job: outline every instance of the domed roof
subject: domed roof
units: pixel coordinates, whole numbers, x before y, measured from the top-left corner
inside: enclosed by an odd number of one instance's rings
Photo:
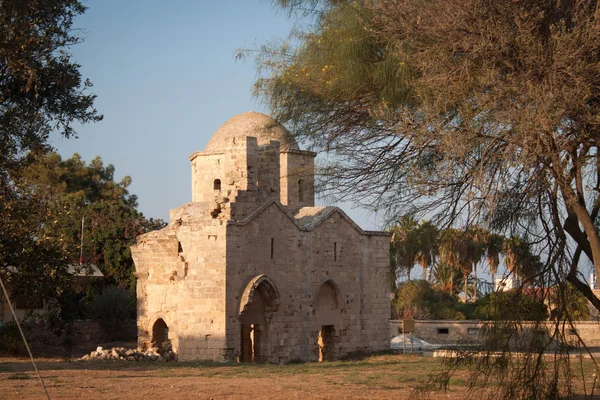
[[[213,135],[206,146],[205,151],[218,151],[227,147],[233,137],[245,136],[256,137],[259,145],[269,144],[271,140],[280,141],[280,150],[299,150],[298,144],[290,133],[285,127],[269,116],[256,112],[246,112],[233,117],[223,124]]]

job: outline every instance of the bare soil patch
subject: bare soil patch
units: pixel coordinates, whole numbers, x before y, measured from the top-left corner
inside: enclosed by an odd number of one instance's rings
[[[414,388],[426,380],[428,375],[439,370],[440,366],[439,360],[428,357],[391,355],[369,357],[363,360],[279,365],[260,365],[204,362],[200,363],[171,362],[165,363],[112,361],[106,362],[66,362],[53,358],[39,359],[38,363],[52,399],[141,399],[145,398],[174,399],[334,399],[345,398],[368,399],[392,399],[407,398]],[[29,361],[24,358],[0,358],[0,393],[4,399],[44,399],[44,393]],[[461,398],[462,388],[458,387],[442,397],[446,398]]]
[[[202,362],[193,363],[183,362],[84,361],[66,362],[58,358],[44,358],[37,361],[52,399],[256,399],[406,399],[415,394],[414,389],[428,380],[429,375],[440,371],[442,367],[440,359],[413,355],[380,355],[354,361],[342,361],[319,363],[305,363],[282,365]],[[20,358],[0,358],[0,399],[45,399],[45,395],[28,359]],[[421,398],[464,399],[467,395],[468,372],[453,376],[451,390],[446,393],[436,393]]]

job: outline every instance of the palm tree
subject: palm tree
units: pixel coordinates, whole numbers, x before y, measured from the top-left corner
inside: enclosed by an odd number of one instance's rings
[[[441,290],[450,294],[455,294],[459,293],[463,284],[463,279],[464,277],[461,271],[458,271],[453,267],[441,261],[437,261],[432,267],[431,272],[432,277],[435,283]]]
[[[429,221],[422,221],[418,229],[418,239],[419,243],[417,257],[417,261],[423,270],[423,278],[429,282],[428,269],[435,263],[435,259],[438,252],[438,230],[436,226]]]
[[[403,271],[407,273],[408,280],[410,283],[410,273],[412,269],[417,261],[417,255],[419,251],[418,229],[419,225],[417,221],[410,215],[406,215],[401,218],[398,224],[392,228],[391,249],[391,255],[395,269],[394,272]]]
[[[452,271],[452,275],[451,280],[454,281],[454,275],[459,271],[465,274],[467,264],[465,260],[466,249],[464,247],[463,232],[454,228],[450,228],[445,230],[441,233],[439,250],[440,256],[440,261],[450,267]],[[466,294],[466,279],[464,289]],[[470,269],[466,274],[467,276],[470,272]]]
[[[529,281],[538,273],[543,266],[538,256],[532,254],[530,245],[525,239],[517,236],[513,236],[505,241],[501,252],[505,255],[505,260],[507,267],[512,274],[518,277],[525,282]]]
[[[474,301],[477,301],[477,288],[478,284],[477,273],[477,266],[481,261],[485,253],[485,245],[488,234],[486,230],[479,226],[474,226],[465,232],[465,240],[467,241],[466,245],[468,246],[468,252],[467,256],[472,265],[472,269],[474,274],[474,288],[473,297]]]
[[[490,270],[493,290],[495,290],[495,277],[500,263],[500,259],[499,257],[503,247],[504,242],[504,238],[500,235],[489,233],[485,244],[486,248],[487,259],[489,270]]]

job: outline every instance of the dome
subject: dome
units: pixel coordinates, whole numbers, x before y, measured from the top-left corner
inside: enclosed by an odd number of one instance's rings
[[[252,137],[256,137],[259,145],[269,144],[271,140],[279,141],[281,150],[299,150],[298,144],[288,130],[282,125],[271,117],[261,113],[255,112],[247,112],[238,115],[230,119],[221,126],[213,135],[206,146],[205,151],[218,151],[227,147],[232,137],[247,136]]]

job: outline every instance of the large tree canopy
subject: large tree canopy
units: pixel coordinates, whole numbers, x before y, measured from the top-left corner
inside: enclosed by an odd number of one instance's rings
[[[82,79],[78,64],[71,59],[69,48],[81,41],[72,27],[73,19],[85,11],[85,7],[77,0],[3,0],[0,5],[0,166],[4,166],[26,151],[46,144],[50,133],[55,130],[68,138],[75,134],[72,124],[75,120],[82,123],[99,121],[103,117],[92,107],[95,96],[86,92],[92,83]]]
[[[134,288],[135,284],[133,263],[129,249],[139,234],[166,226],[162,220],[147,219],[137,209],[137,198],[126,190],[132,179],[126,175],[120,182],[114,181],[114,169],[112,165],[105,166],[99,156],[87,164],[76,154],[71,158],[64,160],[56,153],[32,152],[22,161],[19,169],[11,174],[13,192],[21,199],[28,199],[11,203],[17,206],[3,211],[11,217],[0,224],[0,274],[9,279],[15,292],[25,297],[52,298],[65,288],[68,266],[78,264],[82,254],[85,265],[94,263],[111,283]]]
[[[546,277],[555,281],[565,276],[600,309],[600,303],[580,277],[580,252],[584,252],[600,274],[600,238],[597,225],[600,202],[600,13],[597,1],[528,0],[518,1],[458,0],[298,1],[279,1],[281,7],[310,14],[314,23],[285,43],[265,45],[259,53],[260,76],[255,88],[272,106],[275,116],[315,149],[332,153],[321,172],[325,187],[342,192],[361,202],[389,211],[391,216],[408,213],[436,214],[438,219],[469,225],[476,222],[506,235],[518,234],[530,238],[546,265]]]
[[[64,257],[72,264],[77,263],[82,253],[85,263],[95,263],[104,275],[117,284],[134,287],[133,262],[130,252],[130,246],[135,243],[135,238],[143,233],[166,226],[162,220],[147,219],[137,208],[137,196],[130,194],[127,189],[132,179],[127,175],[119,182],[114,180],[114,165],[105,166],[99,156],[87,164],[77,154],[63,161],[57,153],[30,153],[13,179],[16,189],[21,195],[35,197],[38,201],[44,216],[40,225],[38,235],[57,243]]]
[[[600,242],[598,213],[600,208],[600,8],[597,1],[561,0],[278,0],[277,4],[309,25],[297,27],[288,41],[266,44],[257,52],[259,69],[256,92],[272,106],[274,116],[316,150],[330,152],[320,171],[324,188],[347,195],[363,204],[387,211],[392,220],[403,214],[432,217],[436,224],[464,229],[477,224],[498,235],[525,238],[526,245],[515,239],[509,248],[514,265],[534,266],[535,276],[529,276],[530,267],[520,271],[543,291],[550,287],[559,289],[557,300],[564,310],[552,333],[553,340],[567,341],[565,324],[573,318],[569,314],[569,282],[600,310],[600,302],[581,275],[587,257],[600,276]],[[466,354],[455,359],[455,365],[472,363],[481,387],[500,385],[506,398],[553,398],[571,394],[568,357],[557,347],[554,365],[547,364],[537,352],[536,337],[523,343],[533,346],[518,359],[505,354],[494,358]],[[510,347],[505,332],[525,332],[512,325],[498,327],[496,341]],[[496,263],[498,242],[489,256]],[[540,352],[554,344],[544,341]],[[445,374],[441,385],[446,385],[451,374]],[[527,263],[517,259],[527,253]]]
[[[32,297],[47,297],[55,295],[64,282],[67,261],[60,244],[49,235],[42,234],[54,223],[47,211],[46,202],[38,192],[18,189],[14,180],[23,165],[22,161],[30,150],[48,149],[48,136],[54,131],[66,137],[74,136],[73,122],[85,123],[98,121],[102,119],[93,106],[95,96],[87,92],[92,83],[83,79],[79,71],[79,65],[72,60],[69,51],[70,47],[80,42],[77,31],[72,28],[74,18],[84,12],[85,8],[79,0],[0,0],[0,272],[5,278],[10,270],[14,278],[20,282],[19,290]]]

